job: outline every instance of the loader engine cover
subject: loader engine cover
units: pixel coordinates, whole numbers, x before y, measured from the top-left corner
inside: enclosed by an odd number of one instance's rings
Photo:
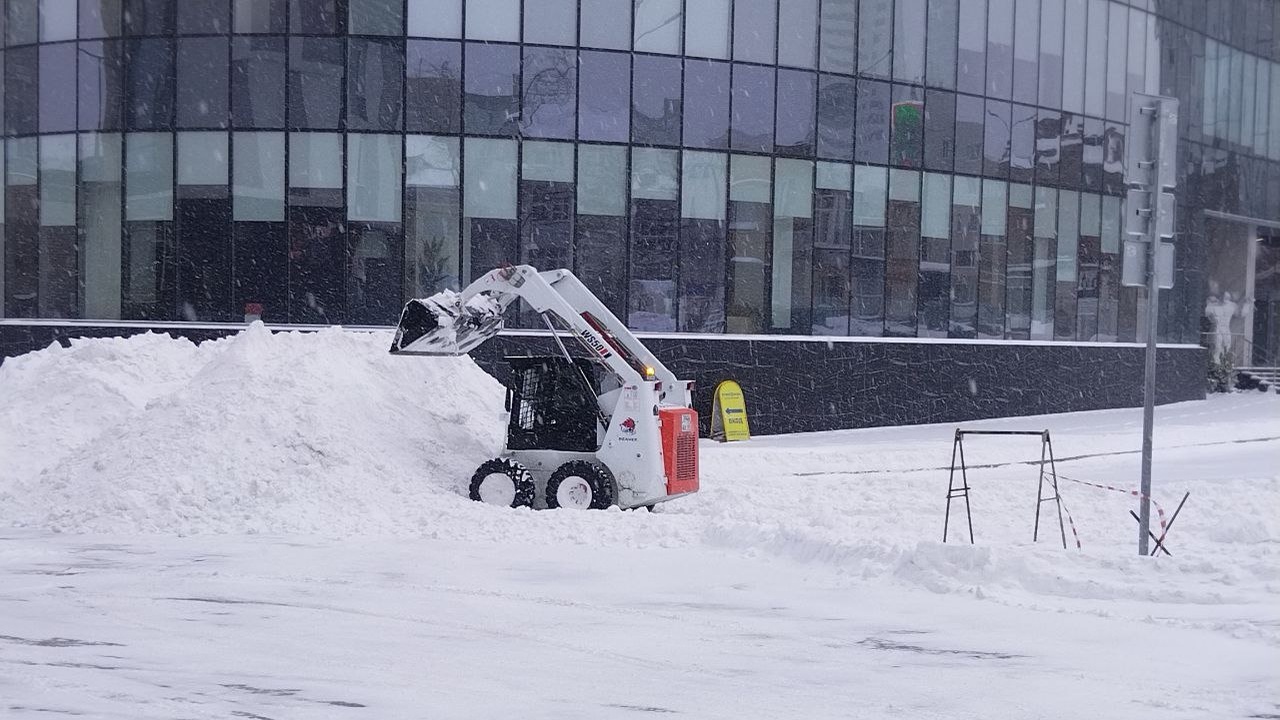
[[[698,447],[698,416],[695,410],[685,407],[668,407],[658,409],[664,466],[668,495],[673,496],[696,492],[699,488]]]

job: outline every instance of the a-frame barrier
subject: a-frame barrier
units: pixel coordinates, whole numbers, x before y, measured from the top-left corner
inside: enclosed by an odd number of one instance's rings
[[[963,498],[971,545],[974,540],[969,494],[970,488],[967,477],[968,468],[964,455],[964,436],[969,435],[1002,436],[1039,436],[1041,440],[1041,457],[1039,463],[1039,475],[1033,541],[1038,541],[1041,506],[1046,502],[1054,502],[1056,506],[1061,538],[1065,550],[1067,544],[1058,479],[1050,435],[1047,429],[1041,431],[977,430],[965,430],[957,428],[954,437],[945,515],[943,543],[948,541],[950,511],[953,499]],[[1047,478],[1052,488],[1052,496],[1044,495]],[[955,484],[957,467],[960,472],[961,485]]]

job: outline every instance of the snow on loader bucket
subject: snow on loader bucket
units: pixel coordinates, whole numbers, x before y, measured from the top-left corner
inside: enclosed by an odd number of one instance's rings
[[[512,506],[563,508],[648,507],[698,491],[698,417],[691,405],[693,382],[677,378],[572,272],[562,269],[543,272],[525,265],[497,267],[458,292],[447,290],[428,298],[409,301],[403,310],[391,349],[395,355],[463,356],[502,331],[504,313],[512,303],[521,301],[542,319],[559,355],[509,358],[506,407],[507,437],[501,455],[482,464],[472,477],[468,493],[473,500]],[[578,344],[578,354],[571,354],[565,342]]]
[[[391,349],[391,353],[442,356],[455,356],[464,355],[494,336],[503,328],[502,317],[506,304],[488,295],[476,295],[464,303],[461,295],[449,289],[427,298],[410,300],[403,309]]]

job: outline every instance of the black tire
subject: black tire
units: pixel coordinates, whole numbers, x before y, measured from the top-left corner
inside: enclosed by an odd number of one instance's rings
[[[614,503],[615,494],[613,477],[607,468],[602,465],[586,461],[577,460],[564,463],[553,473],[546,486],[546,504],[549,510],[561,507],[557,494],[562,484],[571,478],[579,478],[586,482],[592,492],[588,509],[606,509]]]
[[[524,466],[509,458],[494,458],[482,464],[473,475],[469,488],[469,496],[473,501],[484,502],[481,492],[481,487],[486,479],[495,474],[506,475],[512,482],[515,492],[510,507],[532,507],[535,494],[535,485],[532,476]]]

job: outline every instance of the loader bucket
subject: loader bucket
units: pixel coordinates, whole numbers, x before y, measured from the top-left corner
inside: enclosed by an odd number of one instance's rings
[[[392,354],[451,356],[463,355],[497,334],[503,327],[502,313],[505,308],[500,301],[485,295],[477,295],[464,304],[457,293],[447,290],[428,298],[411,300],[404,307],[391,349]]]

